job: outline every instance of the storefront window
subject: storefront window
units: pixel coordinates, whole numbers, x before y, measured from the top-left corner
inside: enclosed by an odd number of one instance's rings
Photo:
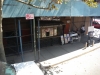
[[[50,28],[50,36],[53,36],[53,28]]]
[[[42,38],[45,37],[56,36],[57,34],[57,27],[52,27],[54,26],[48,27],[44,27],[46,26],[42,27],[41,28],[41,34]]]
[[[46,37],[45,28],[43,28],[42,31],[41,35],[42,33],[42,37]]]
[[[54,27],[54,36],[58,35],[57,34],[57,27]]]
[[[46,36],[50,36],[50,32],[46,32]]]

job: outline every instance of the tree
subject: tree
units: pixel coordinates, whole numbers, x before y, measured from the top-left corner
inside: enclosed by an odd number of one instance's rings
[[[3,33],[2,26],[2,8],[4,0],[1,0],[0,3],[0,61],[6,62],[5,52],[4,51],[3,43],[3,39],[2,36],[3,38],[2,33]]]
[[[99,1],[97,0],[81,0],[84,2],[90,7],[97,8],[95,7],[99,7],[98,6]]]
[[[32,7],[36,7],[35,8],[49,10],[58,9],[56,6],[56,4],[63,4],[63,3],[67,4],[70,0],[48,0],[50,1],[47,7],[37,6],[31,3],[35,0],[25,0],[27,1],[19,0],[15,0],[17,1],[24,4],[28,5]],[[97,0],[80,0],[84,2],[90,7],[96,8],[98,6],[98,2],[100,1]],[[40,0],[38,1],[44,2],[48,1],[46,0]],[[76,0],[76,1],[77,1],[78,0]]]
[[[62,4],[64,1],[65,4],[71,0],[49,0],[48,6],[45,7],[33,5],[32,2],[35,0],[29,0],[25,1],[21,0],[15,0],[19,2],[30,6],[33,7],[40,9],[51,10],[56,9],[57,10],[56,4]],[[41,2],[46,2],[48,0],[38,0]]]

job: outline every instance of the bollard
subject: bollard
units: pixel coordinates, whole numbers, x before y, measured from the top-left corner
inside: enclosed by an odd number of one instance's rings
[[[94,46],[95,41],[93,39],[92,46]]]
[[[88,48],[87,47],[87,43],[86,41],[84,49]]]

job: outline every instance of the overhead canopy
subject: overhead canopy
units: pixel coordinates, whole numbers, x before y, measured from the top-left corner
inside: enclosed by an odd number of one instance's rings
[[[99,16],[100,14],[100,3],[99,6],[97,8],[93,8],[89,7],[83,2],[80,0],[71,0],[66,4],[56,5],[58,8],[58,10],[48,10],[48,11],[43,9],[39,9],[32,7],[29,6],[18,2],[15,0],[6,0],[4,1],[3,10],[3,18],[14,17],[25,17],[25,13],[26,14],[30,13],[28,14],[34,14],[36,16]],[[38,0],[33,0],[35,1],[31,4],[34,4],[38,6],[45,6],[43,7],[47,6],[50,0],[48,0],[45,2],[41,2]],[[22,0],[25,1],[27,0]]]

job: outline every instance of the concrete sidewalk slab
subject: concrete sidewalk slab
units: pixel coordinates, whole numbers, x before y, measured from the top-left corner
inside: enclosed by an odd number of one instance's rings
[[[80,56],[95,50],[96,49],[100,48],[100,44],[98,43],[96,44],[92,47],[88,47],[85,49],[83,49],[83,48],[76,51],[73,51],[73,52],[62,55],[48,60],[40,62],[41,66],[45,68],[45,67],[52,66],[56,65],[61,63],[72,59]]]
[[[66,61],[60,64],[52,66],[53,67],[48,68],[47,73],[49,75],[100,75],[100,63],[99,65],[100,61],[100,49],[97,49],[93,51],[86,54],[73,59],[69,61]]]

